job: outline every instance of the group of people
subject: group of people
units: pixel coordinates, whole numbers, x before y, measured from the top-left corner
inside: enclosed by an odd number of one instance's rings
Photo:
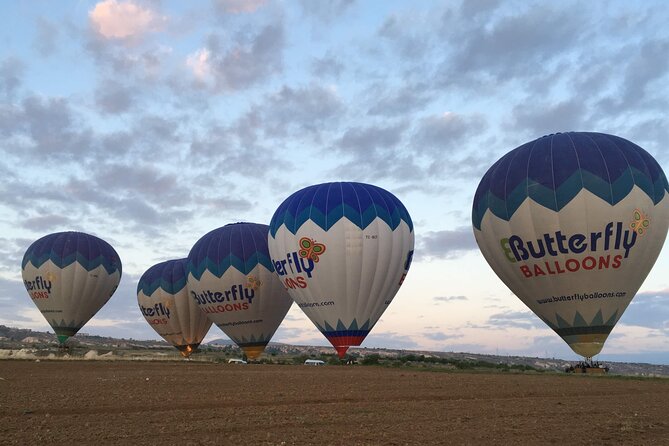
[[[575,365],[571,365],[565,369],[565,372],[570,373],[587,373],[588,369],[601,369],[605,372],[609,372],[609,367],[602,364],[597,361],[590,362],[586,361],[581,361]]]

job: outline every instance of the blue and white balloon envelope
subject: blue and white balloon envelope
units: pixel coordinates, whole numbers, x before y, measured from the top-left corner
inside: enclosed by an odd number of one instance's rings
[[[211,231],[198,240],[192,248],[188,257],[188,285],[191,296],[214,323],[244,351],[248,358],[255,359],[262,353],[283,320],[293,302],[272,269],[267,244],[268,226],[254,223],[234,223]]]
[[[149,268],[141,277],[138,283],[137,292],[138,305],[145,319],[158,334],[180,351],[186,359],[197,349],[211,327],[212,323],[190,295],[187,285],[187,276],[186,271],[187,259],[177,259],[159,263]]]
[[[404,205],[390,192],[373,185],[351,182],[337,182],[310,186],[291,195],[278,207],[270,223],[269,248],[275,271],[296,303],[343,357],[350,346],[360,345],[396,295],[409,269],[414,249],[414,235],[412,221]]]
[[[35,304],[54,330],[60,342],[64,343],[69,337],[73,336],[94,316],[111,297],[119,285],[122,272],[121,262],[119,256],[109,243],[95,236],[79,232],[60,232],[47,235],[39,239],[29,246],[22,260],[22,275],[26,289]]]
[[[551,328],[578,354],[590,358],[600,352],[606,339],[647,276],[656,260],[665,240],[669,223],[669,187],[665,175],[656,160],[642,148],[623,138],[602,133],[570,132],[545,136],[516,148],[497,161],[482,178],[474,197],[472,217],[475,238],[483,255],[495,272],[514,294]]]

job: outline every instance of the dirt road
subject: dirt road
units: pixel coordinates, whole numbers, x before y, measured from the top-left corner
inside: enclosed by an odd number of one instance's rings
[[[653,445],[669,444],[669,380],[639,380],[568,375],[447,373],[373,367],[238,365],[174,362],[167,363],[78,361],[67,362],[0,360],[0,445],[153,445],[316,445],[543,444],[600,444]]]

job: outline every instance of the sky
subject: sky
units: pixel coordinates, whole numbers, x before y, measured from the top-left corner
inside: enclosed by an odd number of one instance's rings
[[[124,264],[119,290],[81,332],[136,339],[159,339],[137,308],[137,280],[148,267],[163,260],[186,257],[192,245],[205,233],[231,222],[246,221],[268,224],[277,206],[291,193],[311,184],[333,181],[356,181],[374,184],[394,193],[406,206],[415,224],[416,247],[413,265],[400,291],[362,346],[579,359],[554,332],[535,316],[497,278],[478,250],[471,226],[471,203],[479,180],[494,161],[512,149],[541,136],[562,131],[594,131],[619,135],[643,147],[669,169],[669,56],[669,10],[664,2],[497,1],[493,0],[442,1],[302,0],[122,1],[0,2],[0,324],[45,331],[51,329],[29,298],[21,281],[21,259],[29,244],[48,233],[71,230],[94,234],[112,244]],[[598,359],[669,364],[669,253],[666,248],[608,340]],[[294,304],[272,340],[303,345],[330,345]],[[226,337],[215,325],[206,340]]]

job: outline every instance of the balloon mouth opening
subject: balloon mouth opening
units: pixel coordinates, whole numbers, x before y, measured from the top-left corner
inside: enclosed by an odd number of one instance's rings
[[[188,359],[191,355],[197,351],[197,347],[199,346],[199,343],[195,343],[193,344],[189,344],[181,346],[176,346],[180,353],[183,357]]]
[[[339,359],[344,359],[349,348],[349,346],[336,346],[334,347],[337,352]]]
[[[348,350],[352,346],[358,346],[362,343],[365,338],[367,334],[361,335],[349,335],[333,334],[323,333],[328,340],[333,346],[337,352],[339,359],[344,359]]]
[[[262,344],[264,345],[259,345],[243,346],[241,347],[244,352],[246,356],[249,360],[255,360],[260,357],[263,352],[264,352],[266,345],[267,344]]]
[[[588,360],[600,353],[609,334],[613,326],[599,327],[599,333],[587,333],[588,329],[584,328],[578,329],[562,329],[557,331],[558,333],[574,352]],[[583,331],[583,333],[574,334],[573,331]]]
[[[62,347],[69,338],[73,336],[78,332],[80,328],[74,327],[53,327],[59,343]]]

